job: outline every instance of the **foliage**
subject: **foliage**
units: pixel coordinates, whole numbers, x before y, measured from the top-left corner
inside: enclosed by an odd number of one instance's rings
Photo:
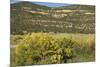
[[[77,61],[76,61],[72,59],[75,59],[79,57],[80,54],[82,57],[87,56],[87,57],[92,56],[95,46],[94,48],[93,44],[94,46],[94,42],[92,38],[89,42],[87,39],[87,42],[81,43],[75,40],[71,37],[61,37],[63,38],[59,37],[55,37],[52,35],[48,33],[31,33],[33,34],[28,34],[24,36],[22,40],[17,44],[15,48],[11,48],[11,65],[12,67],[17,66],[31,65],[46,64],[64,63],[71,62],[69,61],[72,60],[71,63],[72,62],[78,62],[78,59]]]

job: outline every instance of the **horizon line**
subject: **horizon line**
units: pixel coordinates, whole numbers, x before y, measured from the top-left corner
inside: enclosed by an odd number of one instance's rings
[[[44,5],[42,6],[52,7],[56,7],[69,6],[74,4],[71,4],[62,3],[58,3],[46,2],[42,2],[30,1],[18,1],[16,2],[10,2],[10,4],[13,4],[21,2],[29,2],[33,4]]]

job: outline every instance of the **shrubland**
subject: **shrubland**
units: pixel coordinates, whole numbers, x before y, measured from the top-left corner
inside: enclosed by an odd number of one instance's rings
[[[95,54],[94,50],[95,52],[95,42],[94,37],[93,35],[89,35],[87,36],[85,35],[81,37],[80,36],[79,39],[74,39],[79,37],[76,36],[74,35],[74,37],[76,38],[71,37],[73,36],[72,34],[72,36],[67,34],[66,36],[61,36],[60,33],[58,37],[58,34],[42,33],[32,33],[30,34],[25,34],[19,42],[15,45],[16,47],[11,48],[11,65],[12,67],[17,66],[33,65],[46,64],[56,64],[63,63],[76,62],[89,61],[93,61],[95,60],[94,56]],[[84,38],[88,37],[87,38],[87,39]],[[91,36],[93,37],[90,37]]]

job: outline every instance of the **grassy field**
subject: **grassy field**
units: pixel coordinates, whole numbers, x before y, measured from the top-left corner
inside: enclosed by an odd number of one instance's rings
[[[66,38],[71,38],[77,42],[80,43],[86,43],[87,42],[89,46],[93,41],[95,41],[95,34],[78,34],[78,33],[76,34],[70,33],[71,34],[67,33],[56,33],[58,34],[52,33],[47,33],[51,36],[59,39]],[[11,43],[11,45],[18,45],[18,44],[26,35],[27,34],[23,35],[11,35],[10,39]],[[40,36],[41,33],[35,33],[33,34],[38,35],[39,34]],[[45,34],[47,34],[46,32]],[[42,33],[42,34],[43,34],[44,33]]]
[[[11,46],[15,46],[16,47],[11,47],[11,65],[12,67],[17,66],[31,65],[46,64],[54,64],[58,63],[56,64],[63,63],[69,63],[84,62],[95,61],[95,35],[93,34],[75,34],[59,33],[30,33],[32,34],[18,35],[11,35]]]

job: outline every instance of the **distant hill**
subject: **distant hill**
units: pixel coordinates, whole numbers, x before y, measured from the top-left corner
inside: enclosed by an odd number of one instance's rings
[[[11,8],[19,8],[24,7],[28,7],[32,9],[38,9],[36,8],[41,9],[49,9],[49,7],[45,6],[41,5],[43,6],[39,5],[38,5],[34,3],[30,2],[24,2],[26,1],[22,2],[24,1],[20,2],[19,2],[11,4]]]
[[[23,34],[25,32],[54,32],[58,33],[56,32],[63,33],[95,33],[95,6],[85,5],[77,5],[65,6],[56,8],[52,8],[45,6],[36,4],[29,2],[19,2],[17,3],[11,4],[11,34]]]
[[[68,6],[63,6],[59,8],[62,9],[70,9],[75,10],[79,9],[86,10],[94,10],[95,8],[95,6],[91,5],[72,5]]]

